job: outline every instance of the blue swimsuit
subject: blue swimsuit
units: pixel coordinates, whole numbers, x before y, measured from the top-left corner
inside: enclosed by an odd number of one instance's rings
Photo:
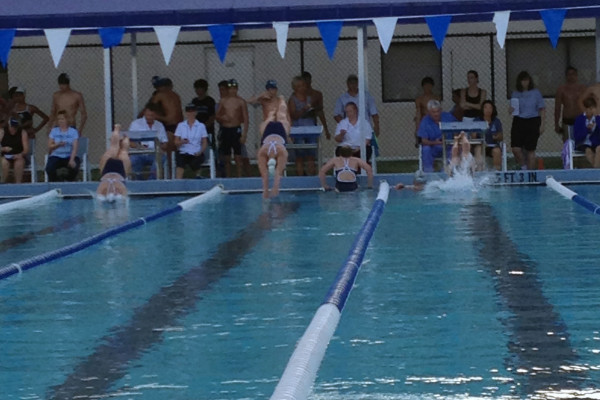
[[[356,176],[358,171],[349,167],[348,159],[344,158],[344,167],[337,169],[335,169],[334,172],[336,179],[336,189],[341,192],[353,191],[357,189],[358,187]],[[348,179],[347,175],[351,175]],[[343,174],[344,172],[343,176],[339,176]]]

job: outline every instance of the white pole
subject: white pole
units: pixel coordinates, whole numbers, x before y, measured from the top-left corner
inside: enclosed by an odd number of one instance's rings
[[[131,69],[132,89],[132,93],[133,119],[134,121],[137,117],[139,109],[138,108],[138,87],[137,64],[137,48],[136,33],[132,31],[131,36],[131,47],[130,45],[131,53]]]
[[[366,138],[366,127],[364,126],[366,122],[365,118],[366,112],[365,90],[366,85],[365,83],[366,79],[365,54],[365,28],[361,26],[357,28],[357,44],[358,66],[358,91],[359,89],[358,119],[359,133],[360,131],[363,137],[360,147],[361,158],[366,161],[366,146],[365,142]],[[362,170],[361,173],[366,175],[366,171]]]
[[[110,49],[103,49],[104,61],[104,83],[105,105],[105,116],[106,138],[106,149],[110,148],[109,147],[113,124],[112,117],[112,96],[111,89],[112,85],[111,72],[111,68]]]

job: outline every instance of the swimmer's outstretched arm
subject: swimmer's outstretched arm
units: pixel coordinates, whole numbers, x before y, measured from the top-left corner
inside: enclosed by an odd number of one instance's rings
[[[325,190],[332,190],[332,188],[326,184],[326,173],[334,167],[335,163],[335,158],[331,158],[327,163],[323,165],[319,172],[319,177],[321,185],[321,187]]]

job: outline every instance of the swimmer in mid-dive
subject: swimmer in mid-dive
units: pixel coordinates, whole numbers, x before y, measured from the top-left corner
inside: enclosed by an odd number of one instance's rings
[[[452,177],[455,173],[459,173],[473,175],[475,166],[473,162],[474,158],[470,151],[471,149],[469,141],[464,131],[461,131],[459,135],[455,137],[451,152],[451,159],[448,165],[447,170],[448,175]]]
[[[278,121],[270,121],[265,127],[261,142],[261,147],[258,152],[257,157],[258,165],[263,183],[263,198],[269,198],[269,186],[268,188],[269,173],[274,174],[274,180],[271,195],[276,197],[279,192],[280,181],[288,159],[288,153],[285,146],[286,142],[291,142],[288,133],[285,129],[284,124]]]
[[[129,146],[129,141],[128,137],[120,138],[120,125],[116,125],[112,133],[110,141],[110,146],[100,159],[101,179],[96,193],[98,199],[112,202],[118,199],[124,199],[127,194],[127,190],[124,183],[131,170],[131,163],[128,152]]]
[[[260,126],[260,132],[262,132],[261,146],[257,154],[257,161],[263,184],[263,199],[269,198],[269,173],[274,175],[274,180],[271,195],[273,197],[277,196],[279,192],[280,181],[287,163],[288,157],[288,153],[285,147],[286,143],[291,143],[291,139],[289,135],[291,124],[286,102],[283,97],[279,97],[277,107],[270,109],[265,119]]]
[[[339,151],[340,156],[332,158],[323,166],[319,172],[319,176],[323,189],[328,190],[332,190],[326,183],[325,174],[333,168],[336,182],[335,191],[342,192],[353,191],[358,188],[357,177],[361,167],[367,171],[368,187],[373,188],[373,175],[371,166],[361,159],[353,156],[353,149],[348,146],[342,146]]]

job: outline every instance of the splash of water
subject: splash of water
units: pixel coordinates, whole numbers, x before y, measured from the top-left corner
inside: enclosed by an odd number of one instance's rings
[[[427,182],[422,193],[428,197],[435,198],[442,195],[446,198],[465,198],[463,197],[472,198],[476,195],[482,193],[483,189],[487,188],[493,180],[493,173],[488,173],[475,176],[472,173],[475,161],[473,158],[467,158],[462,160],[461,164],[453,169],[453,172],[449,178],[445,180],[435,180]]]

